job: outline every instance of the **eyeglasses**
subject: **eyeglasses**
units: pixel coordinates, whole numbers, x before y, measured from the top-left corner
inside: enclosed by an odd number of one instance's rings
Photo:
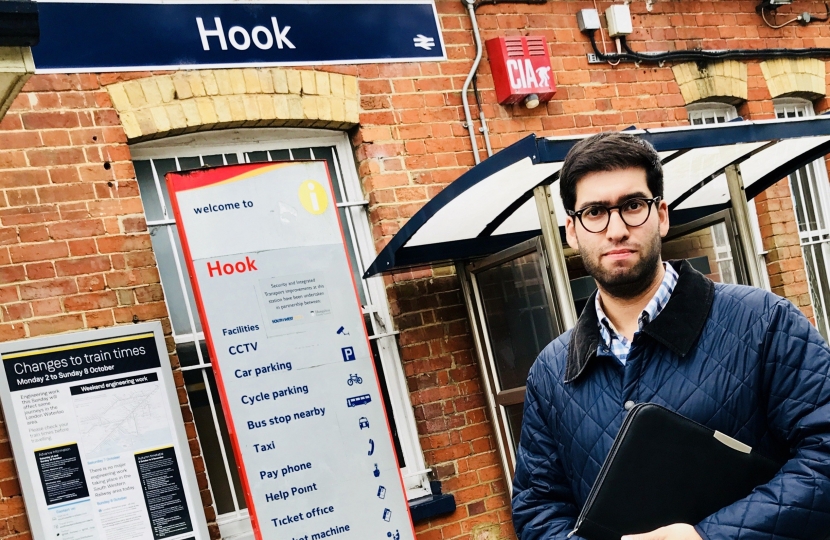
[[[637,227],[643,225],[648,219],[650,215],[652,204],[657,205],[662,198],[658,196],[653,198],[631,198],[617,206],[591,205],[577,211],[568,210],[566,214],[579,220],[585,230],[592,233],[600,233],[606,230],[610,222],[611,211],[617,210],[623,222],[630,227]]]

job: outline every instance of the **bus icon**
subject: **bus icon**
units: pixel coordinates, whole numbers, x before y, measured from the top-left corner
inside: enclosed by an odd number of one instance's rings
[[[367,394],[347,398],[347,407],[354,407],[367,404],[371,402],[371,395]]]

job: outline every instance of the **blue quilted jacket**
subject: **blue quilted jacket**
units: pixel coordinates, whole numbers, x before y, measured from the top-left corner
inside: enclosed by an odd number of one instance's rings
[[[685,262],[670,262],[679,272],[679,281],[665,309],[635,337],[625,368],[602,348],[592,297],[575,327],[547,345],[535,362],[528,377],[523,424],[513,489],[513,521],[520,540],[564,540],[571,531],[624,418],[627,402],[654,402],[734,438],[785,464],[772,481],[755,489],[750,495],[693,525],[704,539],[799,539],[810,540],[830,538],[830,350],[822,337],[790,302],[760,289],[743,286],[715,284]]]

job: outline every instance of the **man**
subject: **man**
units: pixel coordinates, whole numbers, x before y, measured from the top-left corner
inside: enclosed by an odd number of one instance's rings
[[[745,498],[694,524],[675,524],[650,532],[633,530],[624,540],[818,539],[830,537],[830,351],[810,322],[788,301],[763,290],[744,286],[716,284],[681,261],[661,262],[661,239],[670,229],[659,156],[647,142],[625,133],[605,133],[578,142],[567,156],[560,174],[562,200],[568,212],[566,230],[568,243],[580,252],[586,269],[597,282],[598,290],[588,302],[575,327],[546,346],[530,370],[513,492],[513,521],[520,540],[563,540],[570,534],[627,411],[637,402],[655,402],[732,437],[785,464],[775,477]]]

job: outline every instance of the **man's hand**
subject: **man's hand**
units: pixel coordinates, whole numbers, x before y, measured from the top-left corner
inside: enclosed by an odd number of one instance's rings
[[[632,535],[625,535],[620,540],[703,540],[696,531],[693,526],[686,524],[674,524],[668,526],[662,527],[652,532]]]

